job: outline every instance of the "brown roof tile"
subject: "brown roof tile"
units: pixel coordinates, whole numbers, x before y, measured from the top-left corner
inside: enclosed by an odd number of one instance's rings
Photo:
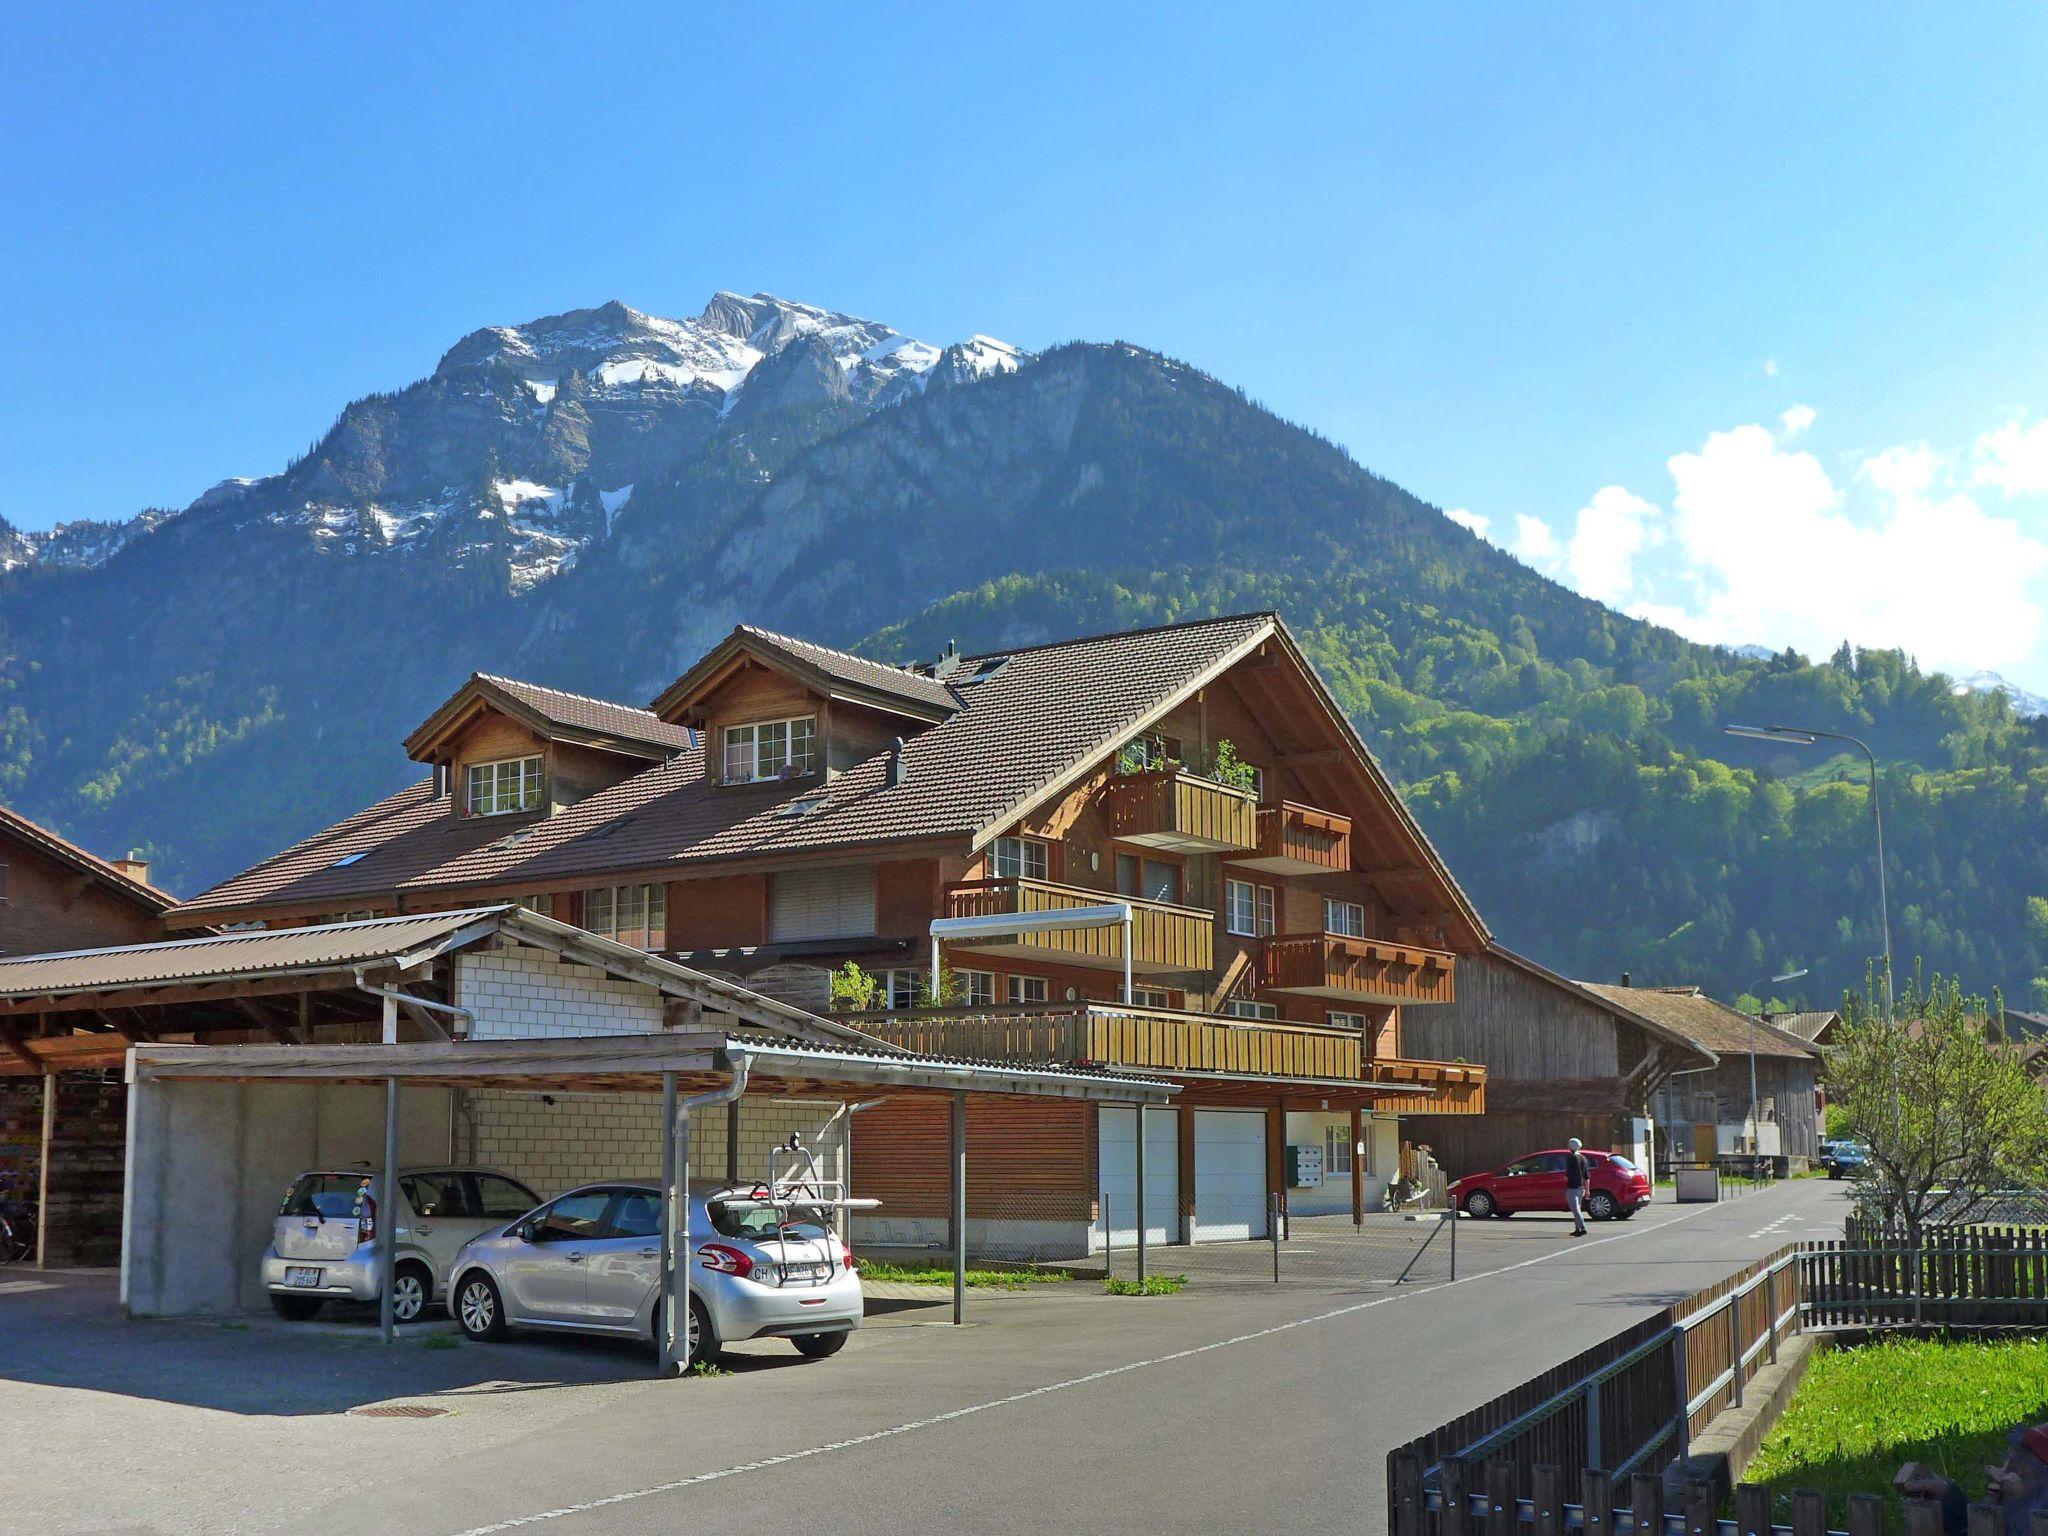
[[[1759,1056],[1812,1058],[1818,1054],[1814,1047],[1715,1000],[1694,987],[1626,987],[1594,983],[1581,983],[1586,989],[1679,1034],[1717,1055],[1746,1054],[1753,1048]]]
[[[554,724],[597,735],[610,735],[674,750],[688,745],[689,733],[685,728],[666,723],[647,709],[573,693],[480,672],[475,678],[497,686]]]
[[[11,835],[65,865],[100,882],[117,894],[152,913],[162,913],[176,905],[176,898],[167,892],[124,873],[105,860],[24,816],[0,806],[0,836]]]

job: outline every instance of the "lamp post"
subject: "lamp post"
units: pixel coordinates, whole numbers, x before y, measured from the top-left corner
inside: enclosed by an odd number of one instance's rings
[[[1760,994],[1758,1014],[1751,1017],[1749,1031],[1750,1048],[1749,1055],[1750,1097],[1749,1117],[1750,1151],[1754,1156],[1759,1150],[1757,1109],[1758,1099],[1756,1059],[1756,1025],[1768,1003],[1768,997]],[[1761,988],[1801,978],[1808,974],[1807,968],[1801,967],[1759,982]]]
[[[1891,1019],[1893,1007],[1893,967],[1876,758],[1870,748],[1860,739],[1841,733],[1816,729],[1774,725],[1763,727],[1727,725],[1723,733],[1736,737],[1810,747],[1822,740],[1844,741],[1861,751],[1867,759],[1876,848],[1884,963],[1885,997],[1884,1013],[1887,1020]]]

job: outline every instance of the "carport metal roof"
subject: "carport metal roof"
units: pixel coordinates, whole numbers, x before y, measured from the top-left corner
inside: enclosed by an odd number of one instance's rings
[[[493,1039],[349,1045],[137,1045],[129,1054],[129,1075],[165,1079],[318,1081],[532,1089],[656,1091],[671,1071],[684,1087],[715,1086],[727,1080],[744,1059],[755,1083],[786,1090],[887,1089],[893,1094],[968,1092],[1163,1105],[1179,1090],[1175,1083],[1072,1067],[1030,1066],[757,1038],[715,1031],[550,1039]]]

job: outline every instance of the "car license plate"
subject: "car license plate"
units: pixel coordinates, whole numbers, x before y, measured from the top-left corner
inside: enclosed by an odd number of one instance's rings
[[[286,1272],[287,1284],[296,1287],[316,1287],[320,1284],[321,1272],[318,1267],[288,1267]]]
[[[784,1283],[804,1283],[821,1284],[831,1279],[832,1265],[822,1263],[806,1264],[792,1264],[781,1266],[781,1277]]]

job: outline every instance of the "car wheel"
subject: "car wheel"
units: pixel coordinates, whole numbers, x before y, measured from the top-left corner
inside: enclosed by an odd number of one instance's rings
[[[323,1304],[322,1299],[318,1297],[271,1293],[270,1300],[274,1310],[281,1318],[290,1321],[306,1321],[318,1314]]]
[[[1465,1208],[1468,1215],[1476,1219],[1485,1219],[1498,1214],[1498,1203],[1491,1194],[1482,1189],[1473,1191],[1466,1197]]]
[[[1605,1191],[1594,1191],[1586,1202],[1586,1212],[1592,1219],[1603,1221],[1614,1219],[1618,1209],[1618,1204],[1613,1196]]]
[[[409,1323],[417,1321],[425,1311],[431,1295],[431,1274],[424,1266],[410,1262],[400,1264],[396,1270],[396,1278],[392,1288],[392,1312],[394,1323]]]
[[[791,1341],[800,1354],[811,1359],[827,1358],[841,1351],[850,1334],[844,1330],[830,1333],[796,1336]]]
[[[493,1281],[481,1271],[473,1271],[462,1279],[457,1289],[456,1313],[458,1322],[467,1337],[481,1341],[493,1341],[502,1338],[506,1331],[501,1295]]]

